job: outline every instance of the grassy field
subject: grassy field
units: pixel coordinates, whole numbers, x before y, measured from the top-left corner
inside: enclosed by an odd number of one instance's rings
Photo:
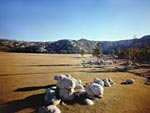
[[[0,53],[0,113],[30,113],[34,111],[38,108],[43,105],[43,96],[45,89],[57,83],[53,78],[56,74],[60,73],[65,74],[70,74],[74,77],[83,80],[83,85],[86,83],[92,82],[95,77],[102,78],[106,78],[111,77],[117,84],[114,86],[105,88],[104,94],[104,98],[94,101],[94,106],[82,105],[76,102],[72,105],[58,105],[62,113],[150,113],[150,86],[144,84],[145,80],[143,77],[137,76],[133,73],[129,72],[117,72],[113,71],[112,67],[100,68],[83,68],[81,65],[82,60],[89,59],[91,58],[89,54],[82,58],[78,55],[70,54],[72,55],[56,54],[34,54],[12,53]],[[135,84],[129,85],[124,85],[120,84],[127,78],[131,78],[135,79]],[[142,69],[138,69],[141,71],[142,73]],[[145,70],[150,70],[149,68]]]

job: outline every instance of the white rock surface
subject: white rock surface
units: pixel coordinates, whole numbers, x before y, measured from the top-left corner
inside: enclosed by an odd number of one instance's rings
[[[74,92],[72,88],[72,91],[64,89],[59,89],[59,97],[60,95],[61,99],[66,100],[73,100],[74,98]]]
[[[62,75],[55,75],[54,78],[54,80],[58,80],[57,81],[61,80],[66,76]]]
[[[98,78],[94,78],[94,83],[96,83],[102,86],[104,86],[104,84],[103,80],[102,80]]]
[[[116,83],[110,78],[108,78],[108,80],[111,85],[115,85]]]
[[[94,105],[94,102],[93,101],[89,99],[86,99],[84,100],[85,104],[90,105]]]
[[[88,97],[92,97],[93,96],[94,97],[95,96],[103,98],[101,97],[103,97],[104,89],[101,85],[94,83],[86,85],[85,89]]]
[[[108,79],[109,78],[106,78],[102,81],[104,81],[104,86],[107,87],[111,87],[111,85]]]
[[[55,86],[50,87],[52,90],[56,90],[58,88]]]
[[[74,80],[72,80],[72,78],[67,77],[63,77],[63,78],[58,80],[57,85],[56,83],[57,88],[64,89],[70,89],[75,88],[76,84]]]

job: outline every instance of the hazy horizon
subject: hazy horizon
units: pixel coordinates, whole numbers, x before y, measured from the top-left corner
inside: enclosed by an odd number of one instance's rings
[[[150,34],[149,26],[150,24],[150,0],[133,0],[135,1],[127,0],[114,0],[116,1],[108,0],[43,0],[45,1],[39,0],[0,0],[0,38],[7,39],[17,40],[22,41],[40,41],[44,42],[49,41],[55,41],[63,39],[78,40],[83,38],[88,40],[103,41],[115,41],[129,39],[133,39],[135,34],[137,38],[141,38],[142,36]]]

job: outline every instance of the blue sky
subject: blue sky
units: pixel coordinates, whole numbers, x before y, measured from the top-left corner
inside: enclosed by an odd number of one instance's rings
[[[135,35],[139,37],[150,34],[150,0],[0,0],[0,38],[9,39],[23,40],[28,41],[53,41],[63,39],[73,39],[77,40],[83,38],[92,40],[107,41],[117,40],[130,39]]]

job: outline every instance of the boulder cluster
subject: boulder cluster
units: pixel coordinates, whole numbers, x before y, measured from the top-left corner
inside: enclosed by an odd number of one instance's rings
[[[113,64],[114,63],[116,64],[118,62],[113,62],[112,60],[106,60],[96,61],[92,60],[94,61],[90,60],[86,61],[87,60],[83,60],[82,65],[84,68],[90,68],[94,66],[98,66],[102,67],[105,66],[109,66]]]
[[[102,80],[96,77],[92,83],[89,83],[84,86],[83,87],[82,82],[80,79],[76,79],[74,78],[70,75],[55,75],[53,79],[57,81],[56,86],[51,87],[46,89],[44,97],[45,102],[47,106],[46,107],[42,107],[39,109],[39,113],[61,113],[60,109],[55,105],[61,104],[63,105],[67,104],[64,102],[72,102],[78,100],[83,100],[83,102],[81,103],[88,105],[92,105],[95,103],[91,100],[99,99],[97,98],[102,98],[104,93],[104,87],[109,87],[115,84],[115,82],[110,78],[106,78]]]

